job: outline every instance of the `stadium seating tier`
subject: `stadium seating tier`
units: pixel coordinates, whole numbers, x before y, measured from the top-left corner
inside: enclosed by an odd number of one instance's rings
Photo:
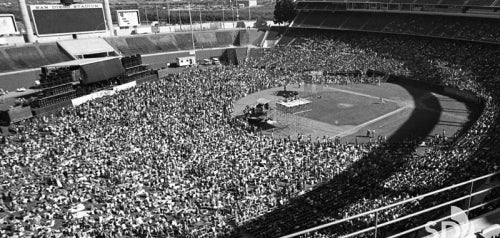
[[[370,31],[390,33],[429,36],[478,41],[483,41],[495,43],[500,43],[500,26],[500,18],[488,18],[464,16],[452,16],[438,15],[416,14],[390,13],[372,12],[342,11],[338,11],[331,13],[319,12],[300,12],[292,26],[294,27],[315,28],[321,27],[331,29],[340,29],[362,31]]]

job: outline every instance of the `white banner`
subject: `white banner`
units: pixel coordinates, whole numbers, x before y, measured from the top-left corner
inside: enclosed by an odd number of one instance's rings
[[[123,84],[113,87],[113,90],[116,92],[132,88],[136,86],[137,85],[136,81],[134,81],[127,83]]]
[[[80,97],[73,99],[72,100],[72,105],[75,107],[95,99],[104,97],[105,96],[110,96],[115,94],[116,92],[132,88],[136,86],[137,85],[136,81],[132,81],[132,82],[127,83],[113,87],[113,90],[104,90],[93,93]]]
[[[101,91],[100,91],[93,93],[80,97],[73,99],[72,100],[72,105],[76,107],[89,101],[106,96],[114,95],[116,91],[112,90],[103,90]]]

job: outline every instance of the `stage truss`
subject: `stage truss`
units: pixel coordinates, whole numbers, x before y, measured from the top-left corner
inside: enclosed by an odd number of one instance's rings
[[[306,126],[308,120],[302,117],[304,114],[312,110],[311,105],[311,101],[307,99],[301,98],[291,100],[281,101],[276,102],[276,106],[274,112],[273,118],[278,124],[283,125],[289,130],[291,130],[297,133],[301,133],[306,129],[307,125]]]

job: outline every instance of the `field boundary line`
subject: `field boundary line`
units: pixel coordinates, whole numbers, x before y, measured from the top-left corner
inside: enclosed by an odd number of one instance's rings
[[[407,105],[405,106],[403,106],[395,110],[388,113],[382,115],[378,117],[365,122],[345,131],[335,136],[338,136],[343,137],[351,135],[357,132],[362,128],[369,125],[388,117],[398,113],[406,109],[412,108],[411,106]]]
[[[353,91],[332,87],[328,86],[330,87],[324,87],[327,89],[333,91],[337,91],[346,93],[361,96],[376,99],[380,99],[380,97],[367,94]],[[381,97],[386,101],[387,101],[399,104],[405,104],[401,101],[398,101],[390,99],[385,98]]]

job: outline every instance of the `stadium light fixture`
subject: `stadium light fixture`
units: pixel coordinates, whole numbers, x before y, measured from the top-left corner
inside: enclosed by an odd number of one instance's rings
[[[189,16],[190,22],[191,34],[192,42],[193,50],[195,50],[194,32],[192,20],[191,9],[191,3],[190,1],[188,6]]]
[[[26,36],[28,43],[34,43],[34,37],[33,30],[27,7],[25,0],[19,0],[19,4],[24,25],[25,25],[26,35]]]

